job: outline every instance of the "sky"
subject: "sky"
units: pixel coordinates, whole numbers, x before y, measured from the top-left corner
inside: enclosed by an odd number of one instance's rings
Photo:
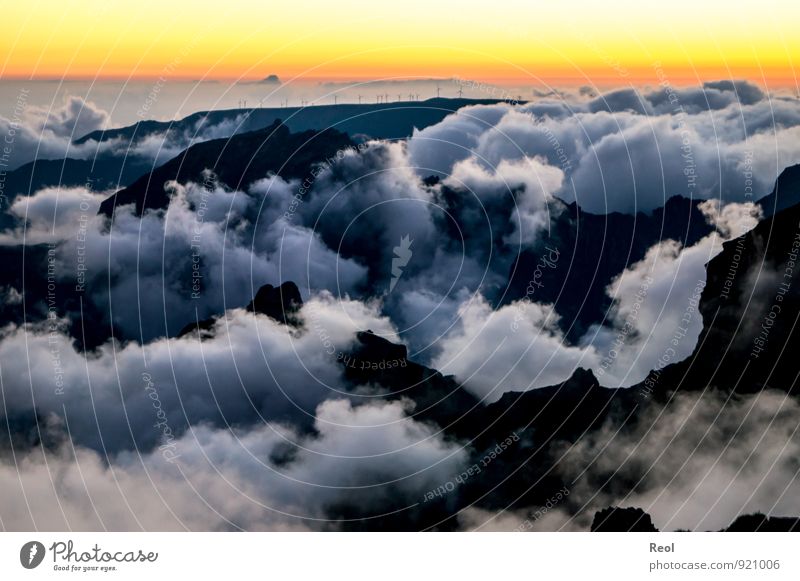
[[[204,0],[77,1],[43,0],[32,3],[6,2],[2,9],[5,32],[0,42],[0,79],[155,79],[167,72],[174,78],[227,80],[256,79],[275,73],[285,82],[293,79],[472,78],[501,83],[536,82],[553,85],[642,83],[655,82],[654,63],[658,61],[673,84],[695,84],[699,81],[739,77],[772,87],[796,87],[793,57],[800,54],[800,39],[793,28],[800,19],[800,3],[771,0],[734,6],[730,2],[683,0],[666,2],[572,0],[567,11],[563,3],[515,0],[495,4],[465,0],[411,0],[388,2],[305,0],[301,2],[242,0],[221,3]]]

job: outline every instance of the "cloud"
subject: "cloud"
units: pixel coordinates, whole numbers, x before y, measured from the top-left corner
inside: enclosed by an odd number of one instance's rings
[[[433,367],[453,374],[479,397],[494,401],[507,391],[522,391],[556,384],[569,378],[578,367],[592,369],[601,384],[609,387],[630,386],[642,381],[650,371],[684,359],[692,353],[703,326],[698,307],[706,276],[705,264],[722,250],[722,242],[753,228],[761,214],[761,208],[751,203],[721,205],[715,199],[701,203],[701,209],[718,230],[686,249],[675,241],[665,240],[649,249],[644,259],[619,274],[605,292],[613,302],[605,322],[592,325],[576,345],[568,345],[558,324],[559,317],[553,306],[522,299],[495,310],[482,298],[465,300],[458,309],[459,322],[439,341],[440,352],[433,360]]]
[[[111,453],[135,447],[149,450],[167,437],[184,433],[189,426],[205,423],[218,426],[248,425],[265,419],[279,421],[290,420],[294,426],[310,426],[316,406],[327,398],[347,395],[350,386],[342,377],[342,367],[337,361],[338,352],[350,350],[358,330],[373,329],[376,333],[389,334],[395,332],[390,322],[359,301],[336,301],[327,292],[307,302],[299,313],[305,327],[296,331],[265,316],[235,309],[217,322],[215,337],[201,341],[193,334],[177,340],[160,339],[143,345],[107,343],[90,354],[77,351],[72,341],[64,332],[64,322],[53,318],[42,324],[6,328],[0,341],[0,356],[4,362],[2,373],[6,409],[16,413],[52,414],[67,421],[73,443]]]
[[[490,210],[499,206],[503,217],[509,216],[514,230],[505,235],[504,241],[511,247],[518,247],[531,245],[550,222],[550,215],[547,203],[561,187],[563,183],[563,172],[557,168],[544,164],[542,160],[525,158],[514,161],[501,161],[496,167],[490,168],[483,166],[474,157],[455,163],[450,176],[443,183],[458,189],[466,190],[477,198],[483,208]],[[506,230],[501,221],[497,227],[500,232]]]
[[[112,228],[107,225],[105,217],[95,214],[104,196],[78,188],[67,189],[49,188],[15,202],[10,213],[28,222],[0,236],[0,243],[7,245],[55,243],[55,277],[60,281],[74,286],[82,273],[87,296],[126,337],[148,341],[159,336],[174,335],[186,324],[248,303],[262,284],[295,280],[306,294],[323,289],[337,289],[343,294],[356,290],[365,280],[366,269],[351,260],[342,259],[320,241],[319,236],[307,228],[277,218],[263,228],[257,228],[259,190],[251,194],[191,183],[171,186],[174,192],[168,210],[148,212],[140,218],[134,215],[132,207],[118,208]],[[76,320],[76,312],[60,313]],[[79,256],[84,270],[78,271]]]
[[[699,304],[706,279],[705,265],[722,250],[722,243],[753,228],[761,216],[761,208],[751,203],[720,205],[717,200],[709,200],[699,205],[707,219],[718,230],[688,248],[672,240],[665,240],[649,249],[644,259],[620,273],[608,287],[607,293],[614,303],[608,315],[608,323],[591,327],[580,341],[581,345],[591,345],[602,359],[594,370],[601,384],[611,387],[632,385],[643,381],[650,371],[683,360],[692,353],[703,327]]]
[[[463,530],[496,531],[588,531],[596,512],[610,506],[639,507],[650,514],[656,527],[662,530],[716,531],[725,528],[741,515],[760,512],[772,516],[791,516],[800,513],[800,464],[796,461],[800,442],[796,419],[800,404],[784,392],[765,390],[752,396],[712,391],[679,391],[667,403],[643,400],[633,421],[623,426],[609,420],[602,428],[584,433],[578,441],[557,443],[549,452],[553,462],[554,476],[563,482],[566,495],[555,495],[542,506],[493,510],[471,506],[459,512],[458,523]]]
[[[111,119],[109,113],[92,102],[77,96],[66,95],[61,106],[47,107],[29,104],[27,93],[20,93],[11,117],[0,116],[0,131],[10,149],[6,165],[10,171],[34,160],[74,158],[79,159],[91,159],[108,155],[123,157],[138,157],[159,165],[178,154],[193,144],[212,139],[229,137],[240,130],[244,116],[228,117],[213,125],[205,118],[201,118],[192,126],[179,130],[172,128],[162,133],[153,133],[138,137],[131,143],[122,137],[99,142],[91,139],[77,145],[74,141],[94,131],[111,129]]]
[[[652,515],[654,524],[662,530],[718,530],[729,525],[740,514],[759,512],[780,516],[800,513],[797,454],[799,445],[796,417],[800,411],[797,401],[783,393],[767,390],[752,396],[729,396],[714,392],[679,392],[668,406],[650,405],[632,428],[618,432],[616,426],[607,425],[604,429],[590,434],[563,450],[566,454],[557,466],[560,474],[581,476],[570,488],[570,497],[575,513],[567,527],[577,523],[586,530],[595,510],[611,505],[640,507]]]
[[[557,325],[558,317],[551,306],[522,301],[494,310],[484,301],[479,299],[461,306],[459,325],[442,342],[442,352],[434,359],[433,366],[445,373],[453,374],[477,396],[488,402],[497,401],[505,391],[521,391],[555,384],[569,377],[577,367],[592,367],[598,363],[597,354],[591,349],[584,349],[565,345],[563,335]]]
[[[109,123],[109,117],[107,112],[99,108],[93,103],[74,96],[65,97],[62,106],[55,108],[47,108],[29,104],[27,93],[20,93],[14,111],[10,118],[0,116],[0,134],[3,134],[10,149],[8,168],[14,169],[36,159],[62,159],[66,157],[88,158],[102,151],[96,142],[86,143],[80,146],[73,146],[72,141],[91,131],[103,128]]]
[[[65,444],[53,451],[37,449],[17,454],[16,463],[0,462],[0,484],[4,491],[0,504],[5,530],[310,530],[332,530],[343,525],[331,514],[346,507],[361,518],[379,517],[390,502],[400,509],[413,505],[423,492],[457,470],[466,458],[457,444],[446,442],[428,427],[407,417],[404,403],[376,403],[355,407],[343,400],[327,400],[316,411],[317,435],[303,435],[282,424],[259,425],[250,429],[214,429],[205,425],[195,426],[169,448],[170,455],[158,450],[144,453],[126,452],[107,457],[82,447]]]
[[[3,327],[0,336],[4,401],[10,412],[30,421],[44,416],[64,438],[61,446],[19,452],[20,477],[8,461],[0,465],[0,484],[11,490],[0,503],[6,527],[156,529],[335,528],[331,516],[369,516],[404,507],[423,492],[447,479],[466,458],[458,445],[438,437],[435,428],[410,420],[410,402],[375,403],[375,386],[354,386],[344,378],[334,355],[352,346],[357,332],[367,329],[407,344],[420,360],[454,376],[487,403],[506,392],[552,385],[568,378],[578,366],[592,369],[604,385],[631,385],[665,361],[673,362],[691,353],[702,324],[696,307],[706,262],[718,252],[720,241],[741,234],[760,216],[745,194],[745,175],[756,175],[754,191],[767,193],[777,170],[800,159],[798,104],[766,95],[747,83],[719,83],[693,89],[615,92],[595,98],[469,107],[415,134],[407,143],[368,142],[310,170],[307,179],[286,181],[270,174],[243,190],[226,190],[206,171],[203,183],[171,183],[169,208],[136,216],[131,208],[118,208],[113,223],[95,213],[103,194],[79,188],[42,190],[10,207],[17,224],[0,236],[6,249],[51,242],[58,284],[72,288],[85,265],[84,305],[101,314],[83,321],[97,328],[114,328],[116,337],[85,353],[66,331],[82,314],[59,297],[48,319]],[[507,304],[500,301],[519,250],[543,242],[556,195],[597,212],[647,210],[680,193],[693,195],[718,232],[689,247],[663,240],[613,280],[607,291],[611,306],[607,316],[575,344],[566,342],[555,306],[520,300]],[[104,113],[72,99],[54,116],[33,109],[17,131],[19,152],[28,146],[51,155],[93,155],[98,144],[75,147],[67,143],[74,132],[108,124]],[[243,310],[260,285],[297,281],[305,300],[298,329]],[[536,527],[583,527],[586,516],[574,502],[616,502],[628,493],[616,491],[592,500],[594,479],[536,523]],[[657,523],[692,523],[674,500],[693,497],[691,478],[683,478],[662,506],[655,492],[663,474],[629,498],[654,506]],[[162,160],[199,137],[184,133],[155,136],[135,144],[135,154]],[[598,467],[600,477],[650,434],[632,430]],[[185,324],[218,315],[210,338],[173,338]],[[492,513],[470,508],[461,518],[464,528],[482,527]],[[411,252],[400,276],[392,273],[395,249],[406,238]],[[236,119],[217,127],[195,126],[201,140],[235,131]],[[580,462],[599,449],[606,433],[588,441],[571,462]],[[663,414],[692,414],[697,401],[680,399]],[[7,307],[20,308],[22,288],[2,287]],[[735,512],[727,504],[720,514],[693,524],[712,527]],[[765,421],[777,408],[767,395],[755,417]],[[779,492],[746,481],[761,502]],[[732,414],[757,434],[738,399]],[[713,481],[718,490],[735,465],[728,461]],[[497,519],[501,527],[525,521],[524,512]],[[160,449],[165,441],[181,460],[168,462]],[[782,460],[779,482],[787,482],[791,466]],[[769,456],[761,455],[755,469],[769,472]],[[693,475],[710,463],[710,447]],[[698,440],[695,432],[676,456]],[[709,422],[716,400],[700,419]],[[790,437],[783,422],[777,437]],[[35,503],[26,504],[20,485]],[[103,144],[114,154],[120,144]]]
[[[554,194],[568,202],[578,201],[583,210],[597,213],[650,211],[663,205],[667,199],[678,194],[699,199],[718,197],[725,202],[749,202],[769,193],[780,170],[800,161],[800,108],[795,100],[765,95],[759,88],[742,81],[725,81],[698,88],[677,89],[669,86],[650,91],[618,90],[590,100],[544,100],[518,106],[506,104],[467,108],[412,136],[408,147],[415,165],[433,170],[426,173],[451,174],[457,163],[474,157],[491,166],[520,159],[539,157],[566,172],[565,182]],[[756,175],[752,191],[745,188],[748,173]]]

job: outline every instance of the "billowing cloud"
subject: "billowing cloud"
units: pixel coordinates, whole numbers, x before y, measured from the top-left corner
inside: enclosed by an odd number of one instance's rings
[[[302,435],[282,424],[262,425],[246,431],[239,429],[215,429],[199,424],[166,449],[143,453],[129,452],[106,456],[79,446],[63,445],[52,451],[34,450],[17,454],[16,463],[0,460],[0,483],[4,491],[0,504],[5,530],[328,530],[340,529],[342,522],[329,514],[348,509],[352,515],[367,519],[382,516],[390,503],[399,511],[412,508],[423,492],[460,468],[466,456],[457,444],[445,441],[430,428],[407,417],[403,403],[377,403],[356,407],[343,400],[328,400],[316,410],[317,435]]]
[[[422,172],[450,175],[458,162],[474,157],[489,165],[530,157],[539,157],[564,170],[567,178],[555,194],[566,201],[577,201],[584,210],[596,213],[650,211],[663,205],[668,198],[677,195],[701,199],[718,197],[727,202],[749,202],[769,193],[780,170],[800,161],[800,148],[797,144],[800,128],[800,111],[795,100],[769,96],[746,82],[710,83],[701,88],[676,89],[668,86],[647,93],[626,89],[588,100],[539,101],[524,105],[494,105],[483,114],[483,107],[469,107],[414,135],[408,143],[412,158]],[[438,156],[428,151],[441,142],[449,143]]]
[[[201,341],[193,334],[176,340],[161,339],[144,345],[107,343],[90,355],[77,351],[71,339],[63,331],[63,321],[51,319],[45,323],[18,328],[6,328],[0,341],[0,356],[3,361],[2,376],[7,408],[15,413],[53,414],[67,421],[74,443],[111,453],[136,446],[147,449],[158,444],[166,436],[182,434],[189,426],[205,423],[221,426],[251,424],[263,419],[276,420],[291,419],[294,425],[310,425],[315,409],[324,399],[349,393],[336,356],[351,349],[357,332],[368,328],[385,335],[395,332],[390,322],[359,301],[335,301],[328,293],[307,302],[300,313],[303,330],[295,330],[264,316],[236,309],[217,322],[215,337]]]
[[[786,394],[767,390],[755,395],[744,397],[704,392],[680,393],[665,407],[654,405],[639,419],[634,429],[619,431],[610,425],[565,449],[558,470],[564,474],[581,474],[571,487],[570,501],[575,511],[574,519],[586,530],[595,510],[609,505],[636,506],[651,514],[655,525],[662,530],[718,530],[729,525],[740,514],[759,512],[779,516],[800,514],[797,456],[799,443],[796,418],[799,411],[797,401]]]
[[[483,300],[466,300],[459,309],[459,323],[439,342],[441,351],[433,362],[434,367],[453,374],[478,396],[494,402],[506,391],[521,391],[556,384],[569,378],[577,367],[592,369],[601,384],[609,387],[630,386],[642,381],[650,371],[684,359],[692,353],[704,324],[698,308],[705,281],[705,264],[721,251],[721,243],[752,228],[761,215],[761,209],[752,203],[721,206],[715,199],[700,204],[707,218],[718,230],[686,249],[675,241],[667,240],[653,246],[642,260],[619,274],[608,288],[606,293],[613,302],[604,322],[592,326],[575,346],[567,343],[558,325],[558,314],[552,305],[541,304],[523,299],[494,310]]]
[[[192,144],[212,139],[229,137],[240,130],[244,115],[230,117],[212,125],[204,118],[200,118],[194,125],[180,130],[171,129],[163,133],[154,133],[141,136],[132,142],[119,138],[99,142],[91,139],[79,144],[73,142],[92,132],[112,128],[110,114],[92,102],[77,96],[65,96],[62,104],[49,107],[29,103],[29,94],[24,92],[19,94],[10,117],[0,116],[0,135],[4,136],[4,145],[10,148],[5,161],[8,170],[12,170],[36,159],[62,159],[67,158],[90,159],[105,155],[125,157],[137,157],[158,165],[175,156]]]

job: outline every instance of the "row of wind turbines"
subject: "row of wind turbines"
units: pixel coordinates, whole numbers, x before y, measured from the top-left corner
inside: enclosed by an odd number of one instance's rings
[[[420,93],[409,93],[405,95],[401,93],[396,94],[396,100],[391,100],[392,95],[388,93],[375,94],[375,103],[378,104],[394,102],[402,102],[404,97],[407,102],[418,102],[420,99]],[[304,99],[300,99],[300,107],[306,107],[320,104],[317,100],[311,101]],[[359,94],[357,97],[357,104],[363,104],[368,103],[367,96]],[[247,99],[240,99],[238,102],[238,108],[243,109],[247,108]],[[286,108],[290,107],[290,101],[288,98],[280,102],[280,108]],[[332,95],[333,105],[338,105],[339,95]],[[441,98],[441,87],[437,85],[436,90],[436,98]],[[459,87],[457,94],[459,99],[463,98],[463,88]],[[258,108],[263,108],[263,100],[258,102]],[[520,95],[519,100],[523,99]]]

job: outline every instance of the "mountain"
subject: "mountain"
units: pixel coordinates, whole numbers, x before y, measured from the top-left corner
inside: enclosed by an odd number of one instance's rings
[[[298,326],[299,322],[295,316],[303,303],[298,287],[294,282],[288,281],[278,287],[268,284],[259,288],[255,297],[246,307],[247,311],[263,314],[283,324]],[[213,317],[185,325],[176,336],[181,337],[197,331],[201,339],[213,335],[212,330],[219,317]]]
[[[655,371],[641,384],[624,390],[601,387],[590,371],[579,369],[568,380],[558,385],[522,392],[507,392],[494,404],[465,407],[455,422],[437,416],[435,407],[427,417],[464,445],[476,464],[490,456],[492,470],[484,470],[458,487],[458,494],[438,497],[424,504],[414,516],[419,526],[446,530],[458,527],[454,516],[461,507],[475,506],[488,510],[514,510],[545,506],[554,492],[571,483],[562,463],[563,451],[601,428],[621,436],[638,433],[651,405],[668,412],[676,390],[701,390],[709,400],[718,392],[756,393],[769,386],[796,395],[797,364],[793,357],[800,347],[795,329],[800,315],[800,284],[794,280],[800,264],[800,204],[761,220],[753,230],[725,244],[722,252],[707,264],[707,282],[699,307],[703,317],[703,330],[693,354],[683,361]],[[648,515],[639,509],[611,509],[596,515],[592,530],[656,530]],[[742,516],[727,530],[797,530],[797,519],[768,519]],[[595,485],[628,495],[638,483],[610,474]],[[395,386],[403,386],[406,378],[389,368],[380,377],[372,378],[379,384],[391,380]],[[355,506],[338,514],[354,517],[358,514]],[[677,200],[674,207],[691,212],[685,202]],[[511,437],[515,443],[495,452]],[[353,523],[351,528],[368,527],[368,523]],[[682,223],[691,230],[691,221]]]
[[[796,325],[800,312],[800,261],[800,205],[794,205],[760,221],[754,229],[724,244],[723,251],[708,263],[706,285],[703,291],[699,308],[703,318],[704,326],[693,354],[688,359],[652,373],[640,386],[649,388],[660,383],[673,389],[699,390],[709,386],[742,393],[757,392],[767,387],[771,387],[797,394],[797,363],[793,356],[800,348],[800,335]]]
[[[650,515],[645,512],[640,508],[632,508],[610,507],[596,512],[591,526],[591,532],[659,532],[653,524]]]
[[[435,98],[422,101],[401,101],[388,103],[321,105],[302,107],[260,108],[237,109],[218,111],[198,112],[176,121],[165,122],[146,120],[122,128],[92,131],[74,141],[78,145],[92,140],[100,142],[115,139],[128,143],[140,140],[155,134],[167,134],[196,136],[202,134],[203,129],[233,122],[239,123],[234,133],[250,132],[270,126],[278,119],[292,132],[332,129],[354,136],[366,136],[376,139],[399,139],[412,136],[414,128],[420,129],[438,123],[448,115],[465,106],[498,103],[493,99],[457,99]]]
[[[84,187],[94,192],[114,190],[127,186],[140,176],[150,171],[154,164],[132,156],[128,157],[103,155],[91,160],[85,160],[68,158],[57,160],[39,160],[25,164],[6,174],[3,192],[10,206],[18,196],[27,196],[47,187],[60,188]],[[0,213],[0,227],[10,227],[13,223],[12,218],[6,213]]]
[[[590,325],[602,322],[611,304],[605,290],[615,277],[628,267],[644,258],[647,251],[658,242],[669,239],[691,246],[714,230],[697,206],[699,201],[677,196],[667,199],[664,207],[647,214],[640,212],[635,215],[612,213],[601,215],[585,212],[575,203],[567,204],[555,199],[550,205],[550,233],[533,247],[523,249],[510,269],[508,287],[501,304],[507,304],[525,297],[534,279],[536,283],[531,300],[544,303],[552,303],[561,317],[560,324],[569,341],[574,342],[584,335]],[[558,264],[547,260],[553,251],[559,254]]]
[[[800,203],[800,165],[796,165],[787,168],[780,174],[771,193],[758,200],[763,210],[766,218]]]
[[[232,188],[242,188],[273,173],[286,179],[306,177],[314,163],[323,161],[342,149],[353,145],[351,139],[345,134],[333,129],[293,133],[284,125],[277,121],[273,125],[259,130],[240,134],[229,138],[215,139],[193,145],[178,155],[105,200],[101,205],[99,213],[111,216],[116,206],[135,204],[137,216],[147,209],[165,208],[169,202],[169,194],[164,190],[168,181],[205,183],[204,170],[212,170],[218,182]]]
[[[591,528],[591,532],[659,532],[652,522],[651,516],[640,508],[626,507],[628,508],[610,507],[595,513]],[[726,528],[719,532],[800,532],[800,518],[790,517],[769,517],[760,513],[740,515]]]

